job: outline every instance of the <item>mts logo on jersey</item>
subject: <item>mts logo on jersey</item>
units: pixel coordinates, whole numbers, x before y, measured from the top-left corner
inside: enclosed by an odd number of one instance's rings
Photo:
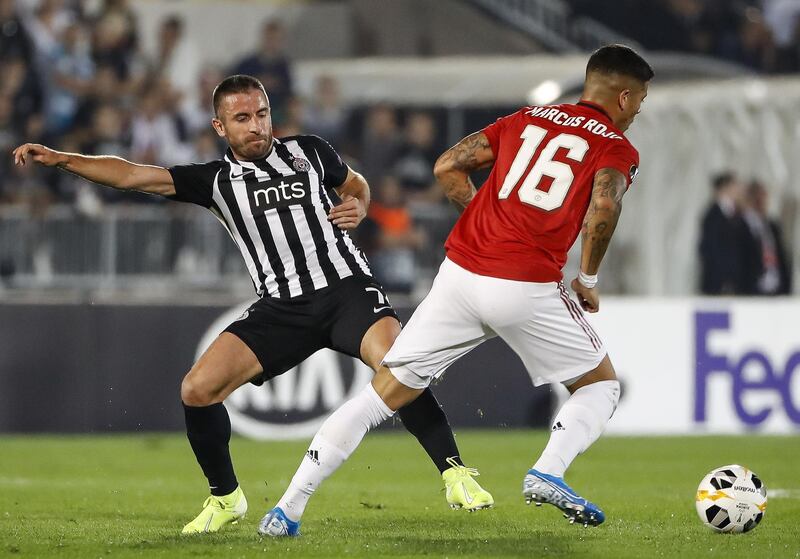
[[[248,184],[248,194],[252,211],[283,208],[297,204],[302,204],[308,202],[310,197],[310,184],[308,175],[302,174]]]
[[[762,348],[735,346],[735,355],[732,347],[725,347],[720,342],[732,334],[730,312],[696,312],[695,317],[695,395],[694,418],[695,422],[706,422],[708,409],[714,412],[722,411],[717,407],[707,405],[712,396],[728,401],[728,397],[722,397],[717,390],[710,390],[709,385],[720,377],[727,377],[730,385],[730,400],[736,415],[746,425],[755,427],[766,421],[774,412],[782,410],[793,424],[800,426],[800,382],[792,382],[800,367],[800,349],[790,354],[783,364],[783,358],[776,359],[777,352]]]

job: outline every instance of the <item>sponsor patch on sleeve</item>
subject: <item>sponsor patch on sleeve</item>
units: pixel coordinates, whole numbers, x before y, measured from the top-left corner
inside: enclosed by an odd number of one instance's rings
[[[639,172],[639,169],[637,165],[634,164],[630,166],[629,172],[629,183],[633,183],[635,179]]]

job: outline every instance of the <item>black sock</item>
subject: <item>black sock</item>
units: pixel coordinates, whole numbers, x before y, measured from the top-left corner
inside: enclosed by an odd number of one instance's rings
[[[410,404],[400,409],[398,413],[406,429],[416,437],[441,473],[452,466],[447,463],[447,458],[453,458],[459,465],[463,465],[452,431],[445,414],[435,397],[430,388],[426,388],[418,398]]]
[[[212,495],[221,496],[229,494],[235,490],[238,484],[234,471],[229,450],[229,443],[231,435],[231,425],[228,413],[221,402],[210,406],[194,407],[183,404],[188,438],[197,460],[208,480]]]

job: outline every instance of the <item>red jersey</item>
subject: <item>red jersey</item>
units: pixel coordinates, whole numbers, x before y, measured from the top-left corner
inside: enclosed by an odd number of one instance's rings
[[[462,267],[479,275],[530,282],[560,282],[568,251],[578,236],[591,196],[595,173],[602,168],[614,168],[626,175],[629,186],[638,171],[638,153],[600,107],[587,102],[575,104],[526,107],[491,124],[483,130],[491,146],[495,159],[491,174],[458,220],[445,245],[448,258]]]

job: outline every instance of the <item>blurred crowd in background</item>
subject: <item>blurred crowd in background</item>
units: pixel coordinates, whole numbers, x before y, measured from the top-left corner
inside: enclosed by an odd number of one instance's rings
[[[139,162],[168,166],[181,163],[219,158],[224,145],[210,127],[212,89],[224,76],[241,72],[259,77],[270,95],[276,137],[308,132],[324,137],[345,156],[353,160],[376,186],[389,174],[401,182],[403,192],[418,200],[436,202],[441,198],[433,187],[432,165],[443,146],[434,117],[424,112],[405,113],[389,106],[375,106],[354,116],[341,101],[335,79],[321,76],[311,99],[302,99],[294,94],[290,58],[284,50],[284,29],[279,21],[265,21],[256,50],[224,68],[202,64],[185,33],[180,16],[170,16],[162,22],[158,38],[158,55],[150,60],[140,51],[135,17],[124,0],[106,0],[99,12],[90,16],[80,12],[80,4],[57,0],[42,0],[37,10],[26,18],[16,9],[14,0],[0,0],[0,66],[4,78],[0,84],[0,145],[5,151],[23,141],[41,142],[65,150],[119,155]],[[0,182],[0,201],[8,203],[32,197],[71,202],[79,195],[74,184],[61,174],[38,176],[38,171],[11,169],[7,158],[3,158]],[[112,191],[100,191],[103,200],[116,200],[120,195]]]
[[[121,202],[160,204],[162,199],[97,188],[64,173],[36,166],[14,167],[9,152],[21,142],[39,142],[65,151],[117,155],[138,162],[164,166],[219,158],[225,146],[211,129],[211,95],[214,85],[228,74],[245,73],[261,78],[270,96],[276,137],[312,132],[328,140],[370,183],[374,194],[368,221],[358,230],[359,239],[389,291],[409,291],[414,281],[414,254],[428,242],[425,230],[415,225],[409,207],[443,206],[444,198],[432,175],[433,163],[445,147],[443,126],[435,111],[409,110],[391,106],[347,107],[340,98],[339,85],[333,77],[320,76],[310,98],[300,98],[293,87],[291,54],[285,51],[285,30],[280,21],[265,21],[251,53],[222,67],[209,66],[200,60],[179,16],[167,16],[161,23],[154,57],[143,54],[136,18],[126,0],[104,0],[89,14],[79,0],[45,0],[22,3],[0,0],[0,154],[0,205],[24,206],[32,215],[43,214],[54,203],[69,204],[78,215],[99,216],[106,204]],[[682,50],[717,56],[769,73],[800,70],[798,31],[800,0],[729,1],[721,0],[619,0],[615,3],[570,0],[576,14],[586,13],[653,49]],[[754,254],[730,256],[735,262],[731,278],[703,279],[702,290],[707,293],[783,293],[789,282],[778,263],[778,280],[772,270],[781,253],[780,233],[768,226],[754,186],[745,195],[735,194],[733,206],[719,201],[725,188],[719,189],[715,203],[740,234],[754,233]],[[706,218],[701,253],[704,266],[718,268],[712,261],[719,253],[710,219]],[[745,263],[760,270],[743,280]]]
[[[719,58],[740,64],[758,72],[783,73],[800,72],[800,0],[616,0],[612,2],[598,2],[594,0],[568,0],[574,13],[590,16],[622,34],[634,39],[650,50],[685,51]]]
[[[444,147],[436,118],[426,111],[405,111],[386,105],[350,109],[342,103],[335,78],[320,76],[311,99],[301,99],[293,90],[291,57],[284,50],[285,30],[280,21],[265,21],[253,52],[223,67],[207,66],[198,58],[179,16],[166,17],[159,30],[157,56],[151,59],[142,54],[135,16],[125,0],[106,0],[96,14],[83,13],[79,1],[43,0],[35,11],[25,15],[14,0],[0,0],[0,154],[0,205],[26,205],[34,215],[42,213],[53,203],[70,203],[79,214],[98,215],[109,202],[164,203],[158,198],[97,188],[67,174],[37,166],[14,167],[9,152],[22,142],[39,142],[64,151],[115,155],[141,163],[165,166],[219,159],[226,146],[210,127],[212,88],[227,75],[241,73],[259,77],[269,94],[276,137],[305,133],[318,134],[330,142],[354,168],[359,169],[369,180],[374,193],[369,222],[359,232],[361,244],[389,268],[398,289],[408,290],[413,282],[413,252],[426,242],[422,230],[414,225],[408,210],[409,203],[442,205],[444,197],[435,185],[431,168]]]

